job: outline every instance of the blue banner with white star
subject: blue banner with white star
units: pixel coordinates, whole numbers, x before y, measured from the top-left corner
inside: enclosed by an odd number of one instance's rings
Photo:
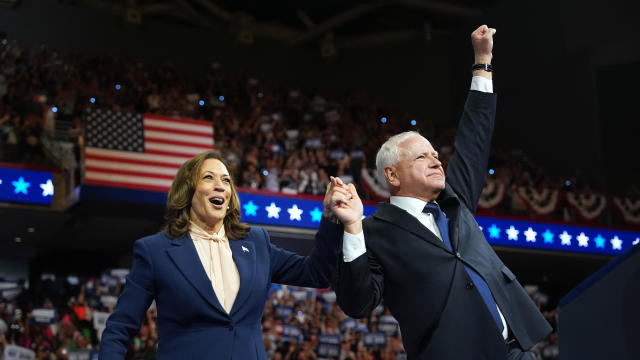
[[[617,255],[634,246],[640,246],[640,232],[563,224],[478,216],[476,219],[488,242],[493,245],[555,251],[560,251],[606,255]],[[241,206],[241,221],[253,224],[317,229],[321,219],[323,206],[322,200],[305,197],[248,192],[243,189],[238,189]],[[165,204],[167,199],[167,193],[84,185],[81,198],[103,198]],[[364,205],[364,215],[368,216],[375,212],[376,206]]]
[[[54,191],[54,186],[52,180],[52,173],[50,172],[9,168],[0,168],[0,201],[47,205],[51,205]]]
[[[248,193],[238,193],[242,206],[242,221],[251,223],[304,228],[316,229],[318,226],[322,217],[323,207],[322,201],[309,199],[290,197],[277,197],[272,195],[268,195]],[[364,205],[364,215],[367,216],[371,214],[375,211],[375,207]]]
[[[562,251],[611,255],[618,255],[633,246],[640,244],[640,233],[629,231],[590,227],[560,224],[515,220],[500,218],[476,217],[477,221],[490,244],[494,245]]]

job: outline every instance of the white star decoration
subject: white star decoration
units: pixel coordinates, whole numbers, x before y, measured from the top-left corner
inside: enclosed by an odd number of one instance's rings
[[[622,250],[622,245],[623,241],[621,239],[620,240],[616,234],[613,239],[610,240],[611,245],[613,250]]]
[[[561,244],[564,245],[570,246],[571,244],[571,240],[572,236],[568,234],[566,230],[561,234],[559,236],[561,240]]]
[[[519,231],[520,230],[515,229],[513,225],[508,229],[506,231],[509,240],[516,240],[517,242]]]
[[[40,184],[41,189],[43,190],[42,195],[43,196],[47,196],[51,195],[52,196],[54,192],[54,187],[52,183],[51,179],[48,179],[46,183]]]
[[[526,237],[526,241],[529,242],[536,242],[536,238],[537,232],[533,231],[533,230],[530,226],[524,233],[524,234]]]
[[[265,207],[268,213],[268,218],[272,218],[279,219],[279,213],[281,210],[281,208],[276,206],[274,202],[270,202],[272,203],[267,207]]]
[[[287,213],[288,212],[290,216],[290,220],[294,220],[301,221],[301,216],[303,212],[303,210],[299,209],[295,203],[291,208],[287,209]]]
[[[632,242],[632,245],[636,246],[637,245],[640,243],[640,238],[636,238],[635,241]]]
[[[581,232],[577,237],[576,239],[578,240],[579,246],[580,247],[588,247],[589,236],[588,238],[584,233],[585,232]]]

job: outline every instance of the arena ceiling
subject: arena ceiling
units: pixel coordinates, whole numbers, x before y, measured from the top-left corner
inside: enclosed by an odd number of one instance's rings
[[[71,3],[112,12],[123,17],[127,23],[140,24],[150,20],[185,25],[198,28],[226,29],[235,34],[241,41],[252,42],[254,38],[265,38],[286,42],[294,46],[301,46],[318,41],[327,36],[340,37],[341,42],[356,46],[403,41],[418,34],[429,40],[433,32],[447,30],[469,22],[475,24],[481,20],[486,9],[493,5],[496,0],[490,0],[480,3],[468,0],[444,0],[440,1],[420,0],[370,1],[342,1],[334,0],[306,2],[282,1],[177,0],[79,0]]]

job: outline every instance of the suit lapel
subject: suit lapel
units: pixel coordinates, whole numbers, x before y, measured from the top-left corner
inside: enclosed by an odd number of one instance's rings
[[[428,243],[443,249],[444,251],[449,251],[441,240],[421,223],[418,219],[408,213],[404,210],[396,206],[389,203],[381,203],[373,216],[381,220],[394,224],[415,235],[426,241]]]
[[[205,271],[196,250],[192,240],[188,233],[181,238],[172,240],[171,247],[166,251],[178,269],[189,282],[205,300],[223,314],[228,315],[222,307],[217,298],[213,289],[212,284]]]
[[[246,300],[250,297],[255,275],[256,263],[256,254],[254,244],[253,242],[245,240],[229,240],[230,247],[232,251],[234,261],[238,270],[240,278],[240,285],[239,290],[231,310],[230,315],[234,315]]]

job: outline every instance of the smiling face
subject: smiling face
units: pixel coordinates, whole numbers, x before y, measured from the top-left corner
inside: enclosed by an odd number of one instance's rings
[[[402,155],[397,163],[391,166],[385,167],[385,174],[389,182],[392,195],[399,196],[404,196],[417,198],[428,202],[436,199],[438,195],[445,187],[445,177],[444,170],[441,163],[438,159],[438,154],[423,136],[412,136],[401,142],[398,146]]]
[[[196,176],[195,183],[195,191],[191,202],[190,217],[193,222],[207,232],[217,232],[223,225],[223,221],[227,213],[232,192],[231,178],[226,167],[220,160],[214,159],[206,159],[202,164]]]

